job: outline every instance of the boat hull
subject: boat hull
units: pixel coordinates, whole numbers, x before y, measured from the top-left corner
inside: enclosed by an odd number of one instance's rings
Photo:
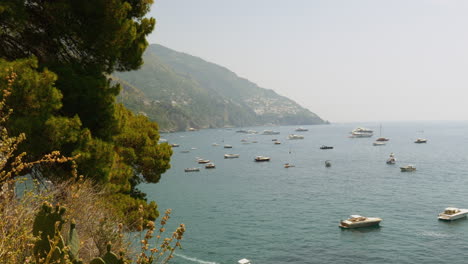
[[[439,214],[438,219],[444,221],[452,221],[464,218],[468,215],[468,211],[465,211],[460,213],[452,215],[443,214]]]
[[[373,218],[375,219],[369,219],[365,221],[355,222],[351,222],[346,220],[341,222],[339,226],[341,228],[345,229],[360,228],[365,227],[378,226],[382,220],[383,219],[377,218]]]

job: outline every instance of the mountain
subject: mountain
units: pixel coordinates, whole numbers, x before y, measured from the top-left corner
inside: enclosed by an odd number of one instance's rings
[[[172,50],[157,44],[151,44],[143,56],[145,64],[138,71],[126,72],[116,72],[112,78],[122,84],[123,90],[117,99],[134,112],[145,114],[151,119],[159,123],[161,131],[171,131],[184,130],[190,127],[199,128],[210,128],[230,126],[238,127],[269,124],[282,125],[297,125],[320,124],[326,123],[320,117],[287,98],[276,93],[272,90],[261,88],[246,79],[239,77],[231,71],[223,67],[194,56]]]

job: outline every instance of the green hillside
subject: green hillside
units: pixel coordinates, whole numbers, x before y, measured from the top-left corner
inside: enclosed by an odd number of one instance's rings
[[[309,110],[301,107],[293,101],[277,94],[271,90],[261,88],[249,81],[239,77],[234,73],[225,68],[190,55],[174,51],[157,44],[151,44],[144,55],[145,64],[138,71],[119,73],[114,74],[115,80],[121,83],[123,87],[119,100],[132,110],[146,115],[151,119],[157,121],[162,131],[171,131],[184,130],[190,127],[201,128],[211,128],[229,126],[245,126],[269,124],[293,125],[321,124],[325,122]]]

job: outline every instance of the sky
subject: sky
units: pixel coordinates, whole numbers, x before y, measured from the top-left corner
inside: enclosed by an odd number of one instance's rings
[[[156,28],[148,38],[149,43],[157,43],[172,49],[190,54],[223,66],[264,88],[271,89],[295,101],[330,122],[399,121],[422,120],[468,120],[468,1],[462,0],[206,0],[156,0],[149,14],[157,20]]]

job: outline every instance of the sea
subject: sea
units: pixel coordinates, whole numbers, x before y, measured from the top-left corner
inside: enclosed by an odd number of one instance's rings
[[[414,122],[358,123],[304,126],[309,131],[297,132],[295,126],[245,127],[241,129],[259,131],[270,130],[279,131],[278,135],[245,134],[236,132],[239,128],[217,129],[161,134],[169,143],[181,145],[173,148],[171,167],[157,184],[143,184],[138,187],[149,195],[147,199],[157,201],[161,214],[169,207],[172,211],[168,230],[173,230],[182,222],[187,228],[182,244],[183,249],[177,250],[172,263],[229,264],[247,257],[252,264],[301,263],[468,263],[468,219],[449,222],[439,221],[436,216],[447,207],[468,208],[468,121]],[[338,226],[340,220],[348,218],[352,214],[383,218],[380,227],[342,230]],[[373,138],[350,138],[350,131],[357,127],[364,127],[375,130]],[[196,161],[200,158],[208,159],[215,163],[216,169],[207,169]],[[383,146],[373,146],[373,142],[379,135],[391,139]],[[413,172],[401,172],[398,167],[413,164],[417,170]],[[254,158],[259,155],[271,157],[270,162],[255,162]],[[385,164],[391,152],[397,160],[395,165]],[[302,134],[305,139],[289,140],[288,134]],[[238,159],[224,159],[223,154],[240,154]],[[185,172],[184,168],[200,167],[200,172]],[[414,144],[417,137],[429,140],[424,144]],[[329,150],[320,150],[321,145],[334,146]],[[333,165],[328,168],[323,165],[327,159]],[[284,168],[285,163],[292,163],[296,167]],[[226,144],[233,145],[232,149],[223,148]],[[281,141],[279,145],[274,144],[274,139]]]

